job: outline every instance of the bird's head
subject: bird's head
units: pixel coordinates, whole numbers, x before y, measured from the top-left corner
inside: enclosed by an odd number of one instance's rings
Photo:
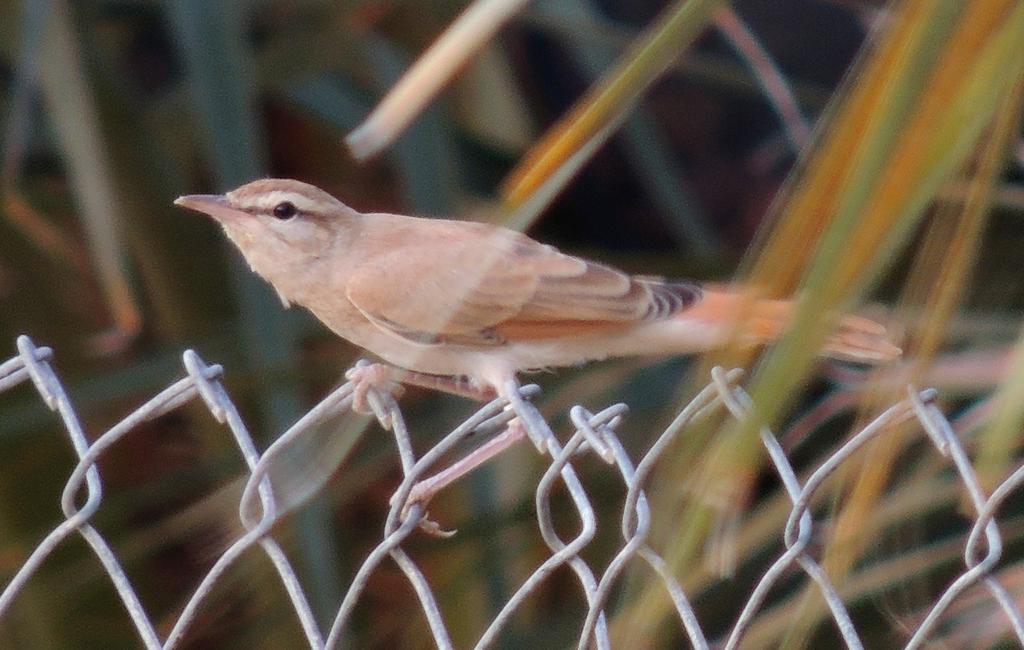
[[[220,223],[228,236],[239,248],[253,269],[277,285],[278,276],[324,255],[334,246],[341,233],[348,231],[356,219],[357,213],[324,191],[305,183],[288,179],[261,179],[221,195],[186,195],[175,200],[174,204],[207,214]]]

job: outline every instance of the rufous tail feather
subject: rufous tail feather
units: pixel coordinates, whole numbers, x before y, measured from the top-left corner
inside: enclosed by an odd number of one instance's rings
[[[781,300],[757,300],[753,302],[741,292],[717,289],[705,289],[702,301],[683,312],[684,316],[708,322],[736,327],[733,334],[738,342],[745,345],[759,345],[779,338],[790,323],[794,309],[794,302]],[[872,364],[889,362],[901,356],[903,351],[893,343],[883,325],[863,317],[843,315],[825,342],[819,354],[832,358]]]

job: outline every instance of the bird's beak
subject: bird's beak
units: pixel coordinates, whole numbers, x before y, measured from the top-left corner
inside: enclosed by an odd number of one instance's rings
[[[176,198],[173,204],[200,212],[204,213],[219,220],[232,217],[238,215],[239,211],[231,206],[224,195],[187,195]]]

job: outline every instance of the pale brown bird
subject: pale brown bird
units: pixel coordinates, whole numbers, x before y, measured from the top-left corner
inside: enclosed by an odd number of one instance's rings
[[[378,213],[362,214],[314,186],[294,180],[264,178],[222,195],[184,195],[174,202],[216,218],[254,271],[271,283],[286,306],[294,303],[306,307],[335,333],[402,369],[421,374],[411,381],[450,389],[457,386],[437,378],[466,377],[475,391],[498,392],[520,371],[571,365],[604,358],[635,355],[666,356],[708,350],[728,343],[740,315],[750,316],[740,329],[742,341],[755,345],[776,337],[785,328],[791,309],[786,301],[761,301],[747,309],[740,293],[644,276],[633,276],[612,267],[566,254],[515,231],[486,224]],[[901,351],[890,343],[882,326],[865,319],[845,316],[823,350],[825,355],[871,363],[895,358]]]
[[[790,302],[762,300],[751,305],[740,293],[624,273],[609,266],[562,253],[517,232],[480,223],[380,214],[361,214],[316,187],[295,180],[268,179],[252,182],[226,194],[181,196],[175,203],[210,215],[218,221],[254,270],[272,284],[285,305],[303,304],[335,333],[381,357],[394,368],[379,363],[348,374],[355,382],[353,409],[367,411],[367,390],[386,381],[400,381],[482,398],[513,394],[517,372],[629,355],[662,356],[703,351],[730,343],[738,330],[741,343],[758,344],[779,336],[790,318]],[[881,362],[900,355],[880,325],[865,319],[844,316],[822,353],[863,362]],[[525,436],[524,424],[516,419],[505,430],[445,470],[416,484],[405,505],[427,502],[434,494]],[[434,524],[422,523],[430,533],[440,531]]]

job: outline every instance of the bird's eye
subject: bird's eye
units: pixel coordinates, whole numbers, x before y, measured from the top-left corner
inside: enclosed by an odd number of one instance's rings
[[[279,219],[286,220],[295,216],[298,212],[298,210],[294,204],[288,201],[284,201],[276,205],[273,210],[273,215]]]

